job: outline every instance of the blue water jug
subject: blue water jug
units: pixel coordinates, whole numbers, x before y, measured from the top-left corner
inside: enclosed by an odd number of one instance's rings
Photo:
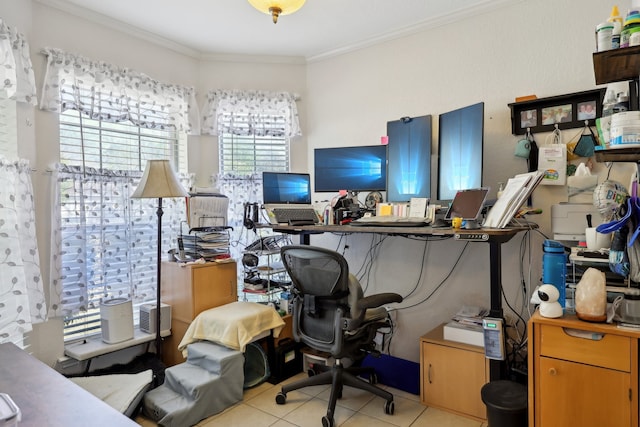
[[[558,289],[560,297],[558,301],[563,308],[565,308],[565,297],[567,265],[567,257],[564,246],[559,242],[552,240],[545,240],[543,244],[542,284],[552,284]]]

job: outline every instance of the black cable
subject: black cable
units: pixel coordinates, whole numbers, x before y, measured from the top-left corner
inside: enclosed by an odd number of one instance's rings
[[[431,293],[421,300],[414,304],[402,307],[398,307],[398,308],[394,310],[403,310],[415,307],[425,302],[431,298],[444,284],[448,279],[456,268],[467,248],[470,243],[467,241],[455,262],[449,272],[437,286],[433,289]]]

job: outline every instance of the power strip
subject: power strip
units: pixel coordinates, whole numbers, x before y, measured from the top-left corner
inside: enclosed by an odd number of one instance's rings
[[[463,233],[465,234],[456,233],[454,237],[456,240],[473,241],[488,241],[490,236],[486,233]]]

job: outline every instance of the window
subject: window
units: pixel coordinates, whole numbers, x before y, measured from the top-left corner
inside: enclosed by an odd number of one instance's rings
[[[100,300],[115,297],[132,298],[134,305],[134,323],[138,323],[139,304],[156,300],[156,279],[157,199],[130,199],[129,196],[137,184],[148,159],[170,159],[177,171],[186,171],[186,141],[181,140],[173,127],[168,126],[163,129],[149,129],[136,125],[129,121],[113,123],[91,118],[75,110],[68,110],[60,114],[60,157],[62,165],[58,170],[61,256],[63,299],[64,311],[65,341],[100,332]],[[180,222],[184,217],[184,201],[166,198],[163,202],[163,246],[169,248],[170,240],[177,235]]]
[[[289,170],[289,147],[288,142],[285,138],[271,137],[239,136],[228,134],[223,134],[219,136],[220,144],[220,161],[219,170],[223,173],[229,173],[233,172],[248,175],[265,171],[278,171],[285,172]]]

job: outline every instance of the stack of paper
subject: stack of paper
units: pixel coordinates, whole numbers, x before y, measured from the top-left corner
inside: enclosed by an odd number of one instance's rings
[[[543,172],[538,171],[528,173],[520,174],[508,180],[503,192],[494,205],[488,213],[482,227],[495,228],[505,228],[510,222],[518,211],[540,182],[543,176]]]

